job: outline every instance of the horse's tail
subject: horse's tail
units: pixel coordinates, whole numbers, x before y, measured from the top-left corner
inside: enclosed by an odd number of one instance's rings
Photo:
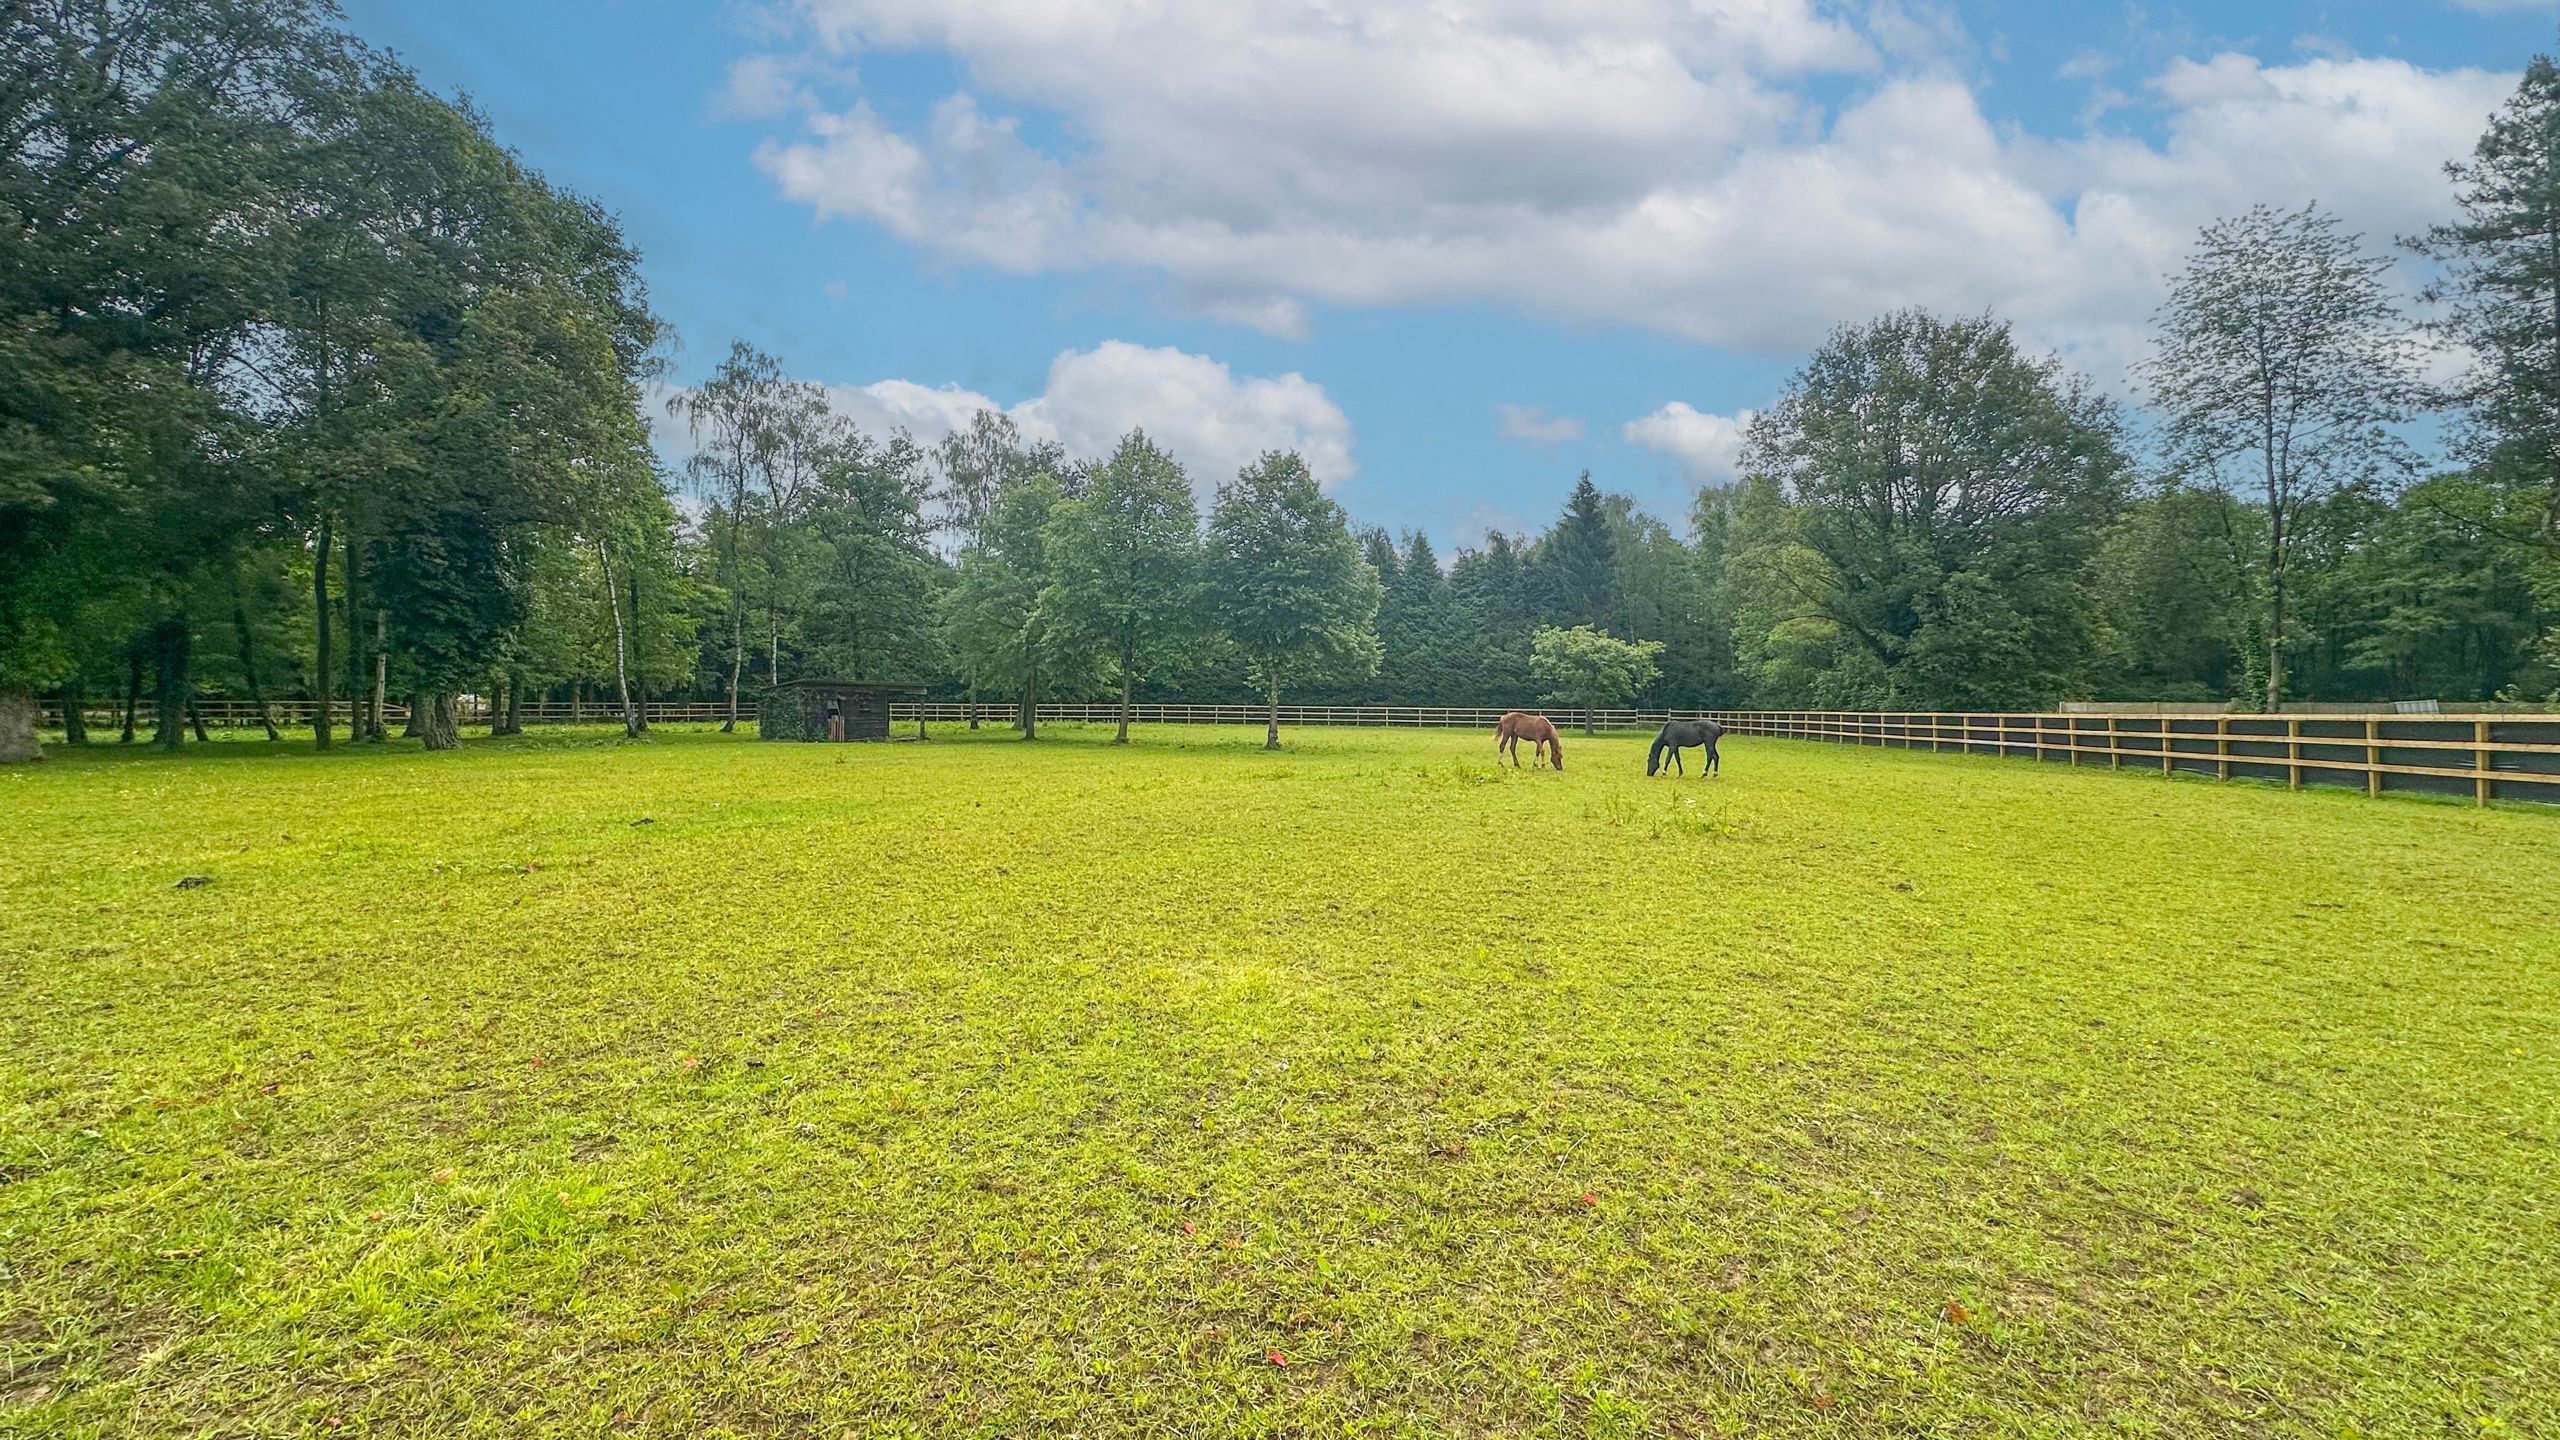
[[[1665,732],[1658,732],[1648,753],[1646,774],[1650,777],[1657,773],[1660,759],[1666,747],[1665,740]]]

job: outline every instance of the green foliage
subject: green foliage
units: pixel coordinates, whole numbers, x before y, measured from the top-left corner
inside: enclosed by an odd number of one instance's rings
[[[2414,466],[2414,455],[2391,427],[2404,420],[2416,385],[2416,361],[2403,320],[2383,281],[2390,266],[2316,205],[2284,213],[2263,205],[2206,227],[2161,313],[2157,351],[2140,372],[2162,417],[2172,475],[2190,484],[2248,487],[2266,518],[2256,584],[2265,657],[2263,703],[2273,710],[2286,696],[2293,564],[2309,511],[2347,489],[2394,484]]]
[[[1063,648],[1099,657],[1126,705],[1132,691],[1198,632],[1198,519],[1190,482],[1177,462],[1139,431],[1131,432],[1082,494],[1056,504],[1044,535],[1047,567],[1036,608]]]
[[[1534,633],[1529,670],[1545,701],[1584,709],[1587,729],[1589,709],[1622,705],[1659,677],[1663,643],[1658,641],[1625,642],[1587,625],[1569,628],[1541,627]]]
[[[2100,534],[2123,504],[2128,475],[2114,408],[2052,360],[2022,356],[2004,322],[1902,313],[1837,332],[1752,426],[1746,468],[1761,487],[1746,500],[1746,549],[1731,562],[1738,598],[1737,632],[1760,704],[1873,704],[1901,708],[2026,708],[2048,704],[2084,685],[2093,621],[2086,571]]]
[[[1299,455],[1271,452],[1220,489],[1208,528],[1204,567],[1215,612],[1224,633],[1244,658],[1274,710],[1267,743],[1277,746],[1276,708],[1284,686],[1372,676],[1380,663],[1375,623],[1383,594],[1377,573],[1363,558],[1340,507],[1324,495]]]
[[[1452,1434],[1702,1434],[2524,1436],[2560,1433],[2549,1139],[2560,1127],[2553,816],[1842,746],[1728,739],[1720,780],[1647,783],[1641,735],[1581,742],[1566,778],[1498,770],[1484,734],[1310,730],[1275,764],[1249,731],[1165,728],[1116,750],[1099,727],[1026,748],[939,728],[931,745],[804,746],[676,732],[633,745],[589,729],[423,757],[403,742],[328,756],[220,742],[177,760],[94,751],[0,778],[0,1169],[2,1432],[54,1440],[321,1432],[423,1440],[650,1435],[858,1433],[877,1416],[921,1434],[1053,1436]],[[705,883],[714,855],[755,883]]]

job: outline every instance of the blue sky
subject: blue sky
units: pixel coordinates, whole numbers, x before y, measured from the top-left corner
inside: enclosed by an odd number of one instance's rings
[[[2254,201],[2327,203],[2377,240],[2428,224],[2446,204],[2438,167],[2467,146],[2528,55],[2553,46],[2560,5],[2513,0],[2086,6],[2011,0],[1634,0],[1550,7],[1513,0],[1344,7],[1248,0],[1182,5],[1042,0],[532,0],[349,0],[355,32],[402,55],[437,90],[466,92],[535,167],[616,209],[642,253],[654,301],[681,336],[672,379],[696,380],[740,337],[774,352],[873,429],[901,424],[926,438],[988,401],[1081,451],[1143,423],[1211,485],[1264,445],[1301,446],[1358,520],[1426,529],[1443,547],[1545,522],[1580,469],[1678,523],[1693,488],[1729,476],[1741,428],[1827,328],[1904,303],[2011,316],[2025,336],[2118,387],[2165,274],[2198,224]]]

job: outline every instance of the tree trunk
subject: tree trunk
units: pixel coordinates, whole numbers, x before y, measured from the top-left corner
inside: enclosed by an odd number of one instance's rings
[[[119,744],[130,744],[135,741],[138,709],[142,686],[144,660],[141,640],[137,639],[127,650],[128,671]]]
[[[458,746],[459,738],[455,715],[455,696],[454,692],[438,690],[420,695],[413,710],[413,720],[423,714],[424,720],[419,726],[419,735],[428,751],[452,750]]]
[[[967,717],[967,728],[973,731],[979,729],[976,677],[972,674],[966,681],[964,698]]]
[[[421,738],[427,733],[428,725],[427,714],[430,702],[427,692],[413,692],[407,707],[407,717],[403,731],[403,738]]]
[[[2286,602],[2286,579],[2283,548],[2285,539],[2282,516],[2278,514],[2271,517],[2271,534],[2268,576],[2269,587],[2268,662],[2264,710],[2271,714],[2280,712],[2283,704],[2285,679],[2283,646]]]
[[[570,720],[573,725],[583,723],[583,680],[573,680],[571,685],[570,704]]]
[[[744,659],[744,612],[742,604],[733,604],[733,631],[732,666],[729,681],[728,714],[721,728],[721,733],[734,733],[741,717],[741,688]]]
[[[1117,731],[1114,744],[1125,745],[1130,742],[1130,729],[1132,698],[1132,681],[1128,662],[1125,654],[1122,658],[1119,713]]]
[[[191,631],[183,618],[173,617],[161,620],[153,630],[156,706],[154,744],[173,751],[181,747],[191,699],[190,652]]]
[[[75,672],[62,687],[65,740],[68,745],[85,746],[88,742],[85,715],[85,693],[82,677]]]
[[[33,687],[21,685],[0,685],[0,764],[30,763],[43,758],[38,738],[39,707]]]
[[[614,660],[618,696],[627,739],[641,735],[642,727],[633,708],[625,656],[626,638],[620,601],[611,565],[609,546],[599,537],[598,546],[600,564],[608,593],[608,609],[613,618]]]
[[[1026,741],[1037,740],[1037,716],[1038,676],[1035,668],[1026,678],[1020,701],[1019,726]]]
[[[364,667],[360,603],[361,575],[352,526],[341,536],[343,628],[346,640],[347,691],[350,701],[349,740],[353,742],[374,738],[368,734],[363,699],[369,686]]]
[[[196,740],[200,743],[209,742],[210,738],[202,714],[200,704],[191,696],[186,704],[187,717]]]
[[[330,525],[324,515],[318,533],[318,544],[314,553],[313,590],[315,605],[315,645],[313,730],[316,748],[324,752],[332,748],[332,720],[330,712],[334,692],[328,598],[328,577],[330,542]]]
[[[504,733],[511,736],[523,734],[522,701],[524,687],[521,675],[512,671],[508,674],[504,700],[506,717]]]
[[[1583,733],[1587,736],[1596,736],[1595,708],[1587,705],[1583,709]]]
[[[630,734],[645,734],[649,728],[647,685],[648,668],[640,598],[642,567],[636,564],[627,567],[630,647],[634,683],[631,705]]]
[[[1281,748],[1277,719],[1280,699],[1280,686],[1276,674],[1268,681],[1268,712],[1265,749],[1276,750]]]
[[[387,694],[387,614],[377,607],[373,654],[373,671],[368,705],[367,738],[369,742],[383,742],[388,739],[385,718]],[[413,708],[409,733],[414,734],[416,722]]]
[[[241,667],[248,698],[256,710],[269,741],[279,741],[282,737],[267,704],[258,676],[254,655],[252,634],[235,572],[231,577],[232,618],[237,642],[237,657]]]

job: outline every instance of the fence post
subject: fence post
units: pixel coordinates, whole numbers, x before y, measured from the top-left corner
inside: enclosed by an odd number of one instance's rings
[[[2300,764],[2301,754],[2300,717],[2288,716],[2286,722],[2288,757],[2288,785],[2290,790],[2300,791],[2303,783],[2302,768]]]
[[[2230,751],[2229,722],[2227,716],[2218,716],[2216,720],[2217,779],[2227,781],[2230,777]]]
[[[2491,804],[2493,782],[2490,775],[2494,768],[2491,744],[2491,723],[2484,718],[2474,721],[2475,767],[2481,774],[2475,781],[2475,799],[2477,805],[2485,807]]]
[[[2122,755],[2118,717],[2111,713],[2106,718],[2106,746],[2112,770],[2121,770]]]
[[[2366,789],[2369,798],[2377,798],[2381,795],[2383,775],[2381,770],[2380,721],[2369,717],[2365,722]]]
[[[2173,721],[2164,715],[2158,722],[2162,760],[2161,767],[2164,778],[2174,776],[2174,764]]]

